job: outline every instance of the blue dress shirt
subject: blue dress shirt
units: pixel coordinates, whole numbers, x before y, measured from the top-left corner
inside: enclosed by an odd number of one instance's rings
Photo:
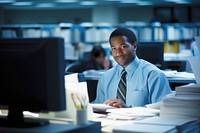
[[[169,85],[169,83],[166,77],[162,71],[152,64],[144,60],[140,59],[137,56],[125,69],[127,73],[126,76],[127,87],[126,98],[126,104],[129,106],[143,106],[147,104],[158,102],[166,95],[170,93],[171,93],[171,89]],[[92,102],[95,103],[102,103],[106,100],[112,98],[112,99],[116,99],[118,83],[121,77],[121,72],[123,68],[119,65],[117,63],[117,65],[110,69],[105,72],[101,77],[98,82],[97,89],[97,94],[96,99]]]

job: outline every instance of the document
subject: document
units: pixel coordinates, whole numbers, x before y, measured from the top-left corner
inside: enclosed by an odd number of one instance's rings
[[[188,59],[190,64],[195,77],[196,83],[199,84],[200,84],[200,68],[199,70],[200,66],[200,56],[196,56],[192,57],[188,57]],[[196,44],[200,54],[200,36],[196,36],[195,39]]]
[[[198,95],[197,97],[193,95],[189,96],[183,95],[184,96],[180,95],[170,94],[166,96],[162,101],[160,109],[160,116],[163,117],[182,117],[191,117],[198,118],[200,121],[200,112],[199,114],[200,106],[200,98]]]
[[[188,57],[189,62],[191,65],[192,70],[194,74],[195,78],[197,84],[200,84],[200,56],[196,56],[192,57]]]
[[[186,84],[188,85],[178,86],[175,88],[175,91],[177,95],[183,93],[181,92],[192,93],[200,95],[200,84]]]
[[[195,41],[198,49],[200,54],[200,36],[195,36]]]
[[[68,118],[75,119],[76,115],[76,110],[81,109],[87,109],[88,113],[88,119],[93,119],[92,113],[93,113],[89,106],[88,107],[89,102],[89,98],[87,88],[87,83],[85,82],[78,82],[78,73],[74,73],[65,76],[65,81],[66,99],[67,107],[65,111],[58,112],[54,115],[57,117]]]
[[[190,132],[194,130],[194,126],[196,129],[195,131],[198,131],[198,119],[194,118],[188,118],[172,117],[161,117],[155,116],[157,117],[152,117],[148,118],[135,122],[136,123],[148,125],[149,124],[158,125],[175,126],[176,126],[176,127],[179,133],[180,132]]]
[[[189,123],[197,121],[197,119],[193,118],[188,118],[172,117],[162,117],[157,116],[148,118],[135,122],[135,123],[146,124],[156,124],[161,125],[159,124],[164,125],[171,125],[182,126]]]
[[[145,107],[153,109],[158,109],[159,111],[161,102],[155,102],[157,103],[147,104],[146,103]]]
[[[112,132],[115,133],[173,133],[177,132],[177,130],[175,126],[171,126],[159,125],[143,124],[131,124],[129,125],[125,125],[117,127],[114,128]]]
[[[111,109],[107,109],[106,113],[107,111],[108,113],[108,118],[117,119],[124,119],[128,120],[133,119],[143,119],[145,117],[150,117],[159,115],[160,111],[160,110],[148,108],[142,107],[135,107],[131,108],[123,108]]]
[[[195,77],[193,73],[185,72],[178,72],[175,70],[171,71],[163,71],[163,72],[166,76],[168,78],[178,78],[191,79],[195,79]]]
[[[96,103],[92,103],[90,104],[92,107],[94,112],[106,112],[107,109],[113,109],[117,107],[113,107],[105,104]]]
[[[79,82],[78,79],[78,73],[75,73],[71,74],[65,75],[65,82],[66,84],[73,83],[78,83]]]

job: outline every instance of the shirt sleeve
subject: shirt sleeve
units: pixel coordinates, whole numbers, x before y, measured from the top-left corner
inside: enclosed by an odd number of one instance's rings
[[[104,80],[103,75],[99,80],[97,86],[96,94],[96,98],[93,102],[92,100],[92,103],[103,103],[105,100],[105,95],[103,89],[104,89],[103,84],[103,78]]]
[[[148,86],[149,90],[149,102],[152,103],[158,102],[162,100],[162,98],[166,96],[168,94],[172,92],[170,87],[169,84],[169,83],[166,77],[163,72],[157,71],[152,71],[148,79],[149,81],[147,82],[149,82]]]

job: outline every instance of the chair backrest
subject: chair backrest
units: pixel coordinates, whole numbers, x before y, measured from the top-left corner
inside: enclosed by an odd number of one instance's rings
[[[90,51],[88,52],[83,52],[80,56],[79,61],[84,62],[86,62],[91,59],[91,52]]]
[[[71,72],[82,73],[85,69],[84,65],[80,62],[78,61],[73,63],[72,63],[66,66],[65,71],[66,72]]]

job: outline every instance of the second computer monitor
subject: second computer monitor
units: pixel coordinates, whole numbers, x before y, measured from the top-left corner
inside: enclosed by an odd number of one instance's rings
[[[151,41],[147,42],[138,42],[137,49],[137,56],[141,59],[143,59],[150,62],[151,63],[157,66],[158,68],[163,69],[164,69],[164,42],[158,41]]]

